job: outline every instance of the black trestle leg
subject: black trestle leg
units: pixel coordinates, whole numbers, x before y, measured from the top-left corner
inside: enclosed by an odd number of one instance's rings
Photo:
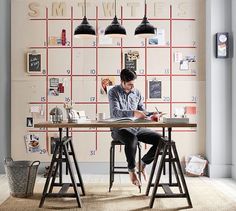
[[[163,151],[163,155],[161,157],[160,166],[159,166],[156,178],[153,189],[152,195],[150,200],[149,207],[152,208],[153,206],[154,201],[155,197],[158,187],[161,176],[161,173],[164,165],[165,159],[166,154],[167,156],[167,147],[165,144]]]
[[[81,208],[82,206],[81,200],[80,198],[78,189],[77,184],[75,179],[74,174],[72,167],[72,165],[70,159],[69,154],[67,150],[67,148],[64,144],[63,147],[65,154],[66,160],[68,167],[68,168],[70,175],[73,187],[76,197],[77,203],[78,203],[78,207]]]
[[[39,206],[39,208],[42,208],[43,205],[46,197],[48,188],[52,173],[53,167],[56,161],[56,157],[58,152],[59,145],[57,144],[54,151],[52,159],[50,165],[49,170],[46,181],[43,191]]]
[[[85,196],[85,190],[82,178],[79,167],[77,161],[75,154],[74,149],[72,142],[72,139],[71,141],[70,139],[69,144],[71,151],[75,166],[77,175],[78,175],[79,182],[81,187],[82,195]]]
[[[189,207],[192,208],[192,204],[186,183],[183,172],[181,166],[177,151],[176,146],[174,141],[168,141],[164,143],[164,147],[163,152],[161,156],[160,164],[157,171],[157,175],[155,180],[153,189],[149,205],[150,208],[152,208],[154,203],[155,198],[186,198],[188,202]],[[160,183],[161,173],[163,169],[166,160],[167,160],[170,166],[168,167],[172,168],[173,166],[174,175],[175,173],[176,183],[171,180],[168,181],[170,182],[164,183]],[[148,194],[152,185],[152,180],[154,175],[155,169],[155,165],[157,165],[158,157],[159,157],[157,153],[156,156],[154,160],[153,166],[148,185],[146,193],[147,196]],[[173,187],[178,187],[179,189],[179,193],[174,192],[170,189]],[[158,187],[160,187],[163,189],[164,193],[157,193]],[[172,177],[172,173],[170,171],[169,174],[169,178]]]

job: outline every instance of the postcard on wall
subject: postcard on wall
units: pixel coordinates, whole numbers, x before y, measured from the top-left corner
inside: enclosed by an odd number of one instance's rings
[[[115,77],[113,76],[109,76],[111,77],[101,78],[101,85],[100,92],[102,95],[106,95],[108,93],[109,89],[111,89],[115,84]]]
[[[162,82],[157,80],[150,80],[148,84],[149,86],[149,98],[152,99],[160,99],[162,96]]]
[[[40,138],[38,134],[30,133],[26,135],[25,134],[24,138],[26,150],[27,153],[37,153],[44,154],[46,153],[46,149],[43,147],[43,143],[42,145],[41,142]]]

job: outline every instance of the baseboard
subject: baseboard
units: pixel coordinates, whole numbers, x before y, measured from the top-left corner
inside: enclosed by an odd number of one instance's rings
[[[208,167],[209,173],[209,177],[212,178],[230,178],[232,177],[232,173],[231,168],[232,170],[232,165],[223,165],[209,164]]]

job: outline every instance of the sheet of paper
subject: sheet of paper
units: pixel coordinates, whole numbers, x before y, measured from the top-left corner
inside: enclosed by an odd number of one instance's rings
[[[33,113],[40,113],[40,109],[41,110],[39,106],[31,106],[30,108],[30,112]]]
[[[157,29],[157,35],[158,41],[158,45],[165,45],[165,30],[163,29]]]
[[[200,158],[196,156],[193,156],[190,161],[187,165],[186,168],[186,172],[197,175],[201,176],[200,175],[202,174],[207,163],[207,161]]]

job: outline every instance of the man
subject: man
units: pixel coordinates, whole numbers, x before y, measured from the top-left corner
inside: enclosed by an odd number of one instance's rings
[[[134,185],[138,186],[142,185],[138,179],[135,169],[136,166],[139,167],[139,163],[136,164],[135,159],[138,141],[148,144],[152,145],[148,152],[142,157],[141,166],[140,170],[145,180],[146,180],[146,176],[145,167],[153,161],[158,144],[161,138],[160,134],[159,134],[152,130],[144,128],[113,128],[111,134],[112,138],[121,142],[125,144],[125,152],[126,158],[128,165],[128,169],[131,181]],[[111,118],[130,117],[134,117],[142,119],[146,118],[145,110],[140,92],[134,88],[134,83],[137,77],[136,73],[133,70],[123,69],[120,74],[121,84],[113,87],[108,94],[110,109],[110,114]]]

